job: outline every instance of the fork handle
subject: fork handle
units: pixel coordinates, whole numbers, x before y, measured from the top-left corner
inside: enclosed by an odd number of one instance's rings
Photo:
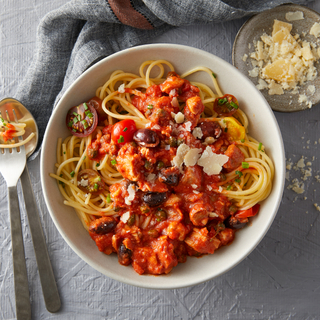
[[[8,187],[9,209],[11,224],[12,251],[13,261],[14,282],[16,305],[16,314],[17,320],[27,320],[31,319],[31,307],[29,293],[26,263],[23,241],[21,222],[19,203],[16,186]]]
[[[26,166],[20,178],[22,188],[23,192],[28,219],[38,268],[42,289],[47,310],[52,313],[56,312],[61,308],[61,303],[52,267],[47,249],[46,243],[42,227],[38,210],[33,191],[27,166]]]

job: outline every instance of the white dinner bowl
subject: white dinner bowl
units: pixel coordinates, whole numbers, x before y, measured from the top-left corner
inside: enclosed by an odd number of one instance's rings
[[[255,87],[252,82],[229,63],[207,52],[187,46],[168,44],[153,44],[140,46],[128,49],[109,56],[93,66],[81,75],[65,93],[54,110],[47,127],[44,137],[41,155],[41,181],[45,199],[48,209],[55,224],[62,236],[75,253],[95,269],[109,277],[125,283],[141,287],[159,289],[169,289],[190,286],[215,278],[234,267],[246,257],[261,241],[271,225],[277,212],[282,196],[285,177],[285,157],[282,137],[274,114],[263,96]],[[116,254],[106,255],[99,251],[96,245],[82,225],[73,208],[63,205],[63,198],[59,191],[56,180],[50,177],[49,173],[55,172],[56,154],[56,145],[59,137],[64,138],[68,136],[69,132],[65,124],[66,113],[73,106],[78,105],[94,96],[97,88],[102,85],[113,71],[119,69],[130,72],[138,73],[138,68],[144,60],[166,59],[174,65],[176,72],[180,74],[196,66],[205,66],[210,68],[217,76],[222,92],[231,94],[237,97],[241,108],[247,115],[249,119],[249,133],[264,145],[267,153],[275,163],[275,174],[272,191],[268,198],[262,203],[259,214],[251,220],[251,224],[236,233],[235,239],[231,245],[223,247],[212,255],[203,256],[202,258],[188,257],[187,262],[178,264],[168,275],[155,276],[149,275],[138,275],[131,266],[120,266]],[[191,77],[210,85],[210,80],[207,74],[200,73]]]

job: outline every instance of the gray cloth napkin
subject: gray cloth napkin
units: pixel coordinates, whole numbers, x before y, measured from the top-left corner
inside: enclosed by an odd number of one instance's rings
[[[58,9],[47,14],[41,21],[38,28],[34,60],[31,64],[24,79],[18,88],[16,96],[32,113],[36,120],[39,128],[39,144],[40,146],[52,110],[67,88],[88,68],[103,58],[121,50],[144,43],[174,27],[186,25],[215,23],[245,17],[287,2],[286,0],[168,0],[73,0]],[[296,0],[290,2],[303,4],[309,0]],[[33,158],[39,153],[36,151]]]

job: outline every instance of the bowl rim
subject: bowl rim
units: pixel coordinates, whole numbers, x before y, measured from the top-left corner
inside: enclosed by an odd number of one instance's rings
[[[283,193],[285,182],[285,153],[283,141],[280,129],[278,123],[274,114],[268,103],[261,93],[255,87],[246,76],[245,76],[230,63],[206,51],[184,45],[161,43],[163,44],[152,44],[142,45],[120,51],[105,58],[93,65],[80,75],[64,93],[53,111],[48,123],[44,136],[41,148],[40,165],[40,173],[44,199],[51,217],[60,234],[70,247],[79,257],[96,270],[106,276],[118,281],[138,287],[150,289],[173,289],[187,287],[202,283],[215,278],[225,273],[233,268],[246,258],[257,246],[265,236],[274,220],[280,205]],[[161,50],[162,48],[176,50],[180,50],[195,53],[193,54],[205,55],[212,58],[216,61],[233,69],[237,74],[243,80],[261,96],[274,122],[276,129],[277,137],[279,138],[282,166],[277,169],[276,173],[279,177],[278,189],[279,189],[274,206],[274,212],[269,216],[268,221],[263,230],[260,234],[256,242],[246,249],[242,257],[234,261],[226,268],[222,271],[215,274],[202,275],[199,279],[191,279],[187,283],[176,285],[174,281],[170,282],[170,273],[159,277],[165,281],[158,281],[157,285],[147,282],[146,275],[138,276],[142,279],[139,281],[118,275],[89,259],[68,237],[59,224],[58,220],[49,204],[50,199],[45,183],[47,172],[45,166],[45,154],[46,144],[49,134],[49,129],[57,111],[63,104],[65,98],[74,87],[84,78],[95,70],[116,57],[126,56],[130,50],[141,51],[152,49],[157,49]],[[164,280],[169,278],[169,282]],[[106,70],[107,75],[110,71]]]

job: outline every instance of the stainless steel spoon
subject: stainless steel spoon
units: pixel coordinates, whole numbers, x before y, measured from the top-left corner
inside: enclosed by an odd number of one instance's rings
[[[29,223],[38,269],[46,307],[49,312],[53,313],[58,311],[61,307],[61,303],[48,252],[38,210],[33,191],[27,166],[26,166],[20,178]],[[10,98],[5,98],[0,103],[0,111],[3,109],[8,110],[14,107],[18,120],[26,124],[26,131],[23,137],[24,139],[33,131],[36,135],[36,139],[32,139],[25,145],[26,155],[28,158],[35,151],[38,141],[38,127],[31,113],[17,100]]]

